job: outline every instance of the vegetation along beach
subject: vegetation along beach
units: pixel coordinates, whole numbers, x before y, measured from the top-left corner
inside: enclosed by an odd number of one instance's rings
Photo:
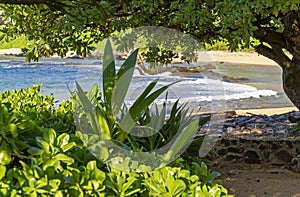
[[[300,68],[300,2],[291,0],[242,1],[199,1],[195,0],[127,1],[57,0],[53,1],[33,0],[1,0],[0,5],[0,196],[190,196],[257,197],[264,196],[293,197],[300,196]]]

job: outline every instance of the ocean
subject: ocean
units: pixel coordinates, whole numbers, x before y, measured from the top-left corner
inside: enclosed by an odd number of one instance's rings
[[[132,104],[136,98],[140,95],[147,85],[155,79],[159,79],[157,88],[174,82],[179,81],[168,89],[167,100],[164,94],[156,101],[158,104],[166,101],[173,104],[179,98],[181,103],[186,103],[196,110],[200,109],[204,111],[218,110],[218,105],[227,110],[258,108],[281,107],[292,106],[282,90],[281,85],[281,72],[280,68],[275,66],[241,65],[236,64],[232,65],[220,64],[209,70],[214,74],[207,75],[203,73],[184,74],[167,72],[153,75],[146,74],[142,75],[137,71],[134,74],[126,99],[128,105]],[[26,88],[35,84],[42,84],[42,90],[43,94],[54,94],[57,103],[69,99],[70,91],[75,91],[75,80],[82,86],[84,90],[88,90],[94,83],[98,83],[101,87],[102,75],[101,77],[102,67],[101,60],[95,59],[76,59],[44,58],[37,63],[26,63],[24,58],[20,57],[0,56],[0,91]],[[239,77],[244,80],[233,80],[225,81],[223,76],[239,79]],[[118,66],[122,62],[117,62]]]

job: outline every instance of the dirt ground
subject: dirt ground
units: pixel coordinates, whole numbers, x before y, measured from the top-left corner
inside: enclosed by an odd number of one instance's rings
[[[216,180],[220,180],[229,191],[237,197],[300,197],[300,174],[281,167],[272,166],[254,165],[249,164],[225,163],[220,163],[210,169],[220,172],[222,175]]]

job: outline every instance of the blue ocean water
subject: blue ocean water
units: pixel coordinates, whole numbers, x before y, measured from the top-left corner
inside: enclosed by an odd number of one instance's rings
[[[225,82],[220,79],[210,78],[204,75],[199,75],[185,76],[177,75],[167,72],[155,75],[140,75],[139,72],[135,72],[127,97],[128,104],[131,104],[134,100],[144,89],[149,83],[156,79],[159,79],[158,88],[176,81],[181,81],[170,87],[168,94],[168,101],[172,103],[179,98],[183,102],[187,102],[194,103],[194,106],[212,105],[212,101],[218,101],[222,100],[226,101],[226,105],[231,109],[248,108],[275,107],[271,105],[289,106],[290,104],[283,93],[273,88],[264,87],[260,88],[246,84]],[[92,59],[87,59],[83,60],[77,59],[65,59],[53,58],[43,59],[37,63],[25,63],[24,58],[4,57],[0,57],[0,92],[4,90],[9,90],[25,88],[34,84],[42,84],[42,90],[44,94],[54,93],[56,100],[60,101],[69,99],[69,92],[75,90],[74,85],[76,80],[86,91],[95,83],[101,84],[101,77],[102,68],[100,60]],[[266,80],[265,76],[261,82],[258,76],[253,76],[250,80],[258,86],[262,83],[268,84],[272,83],[272,80]],[[226,70],[226,67],[219,67],[218,72],[227,74],[234,73],[234,68],[230,67]],[[239,68],[239,76],[247,72],[248,67],[243,68]],[[161,102],[165,100],[165,96],[161,96],[157,102]],[[277,80],[272,85],[278,85]],[[270,76],[275,75],[272,72]],[[278,76],[280,73],[276,73]]]

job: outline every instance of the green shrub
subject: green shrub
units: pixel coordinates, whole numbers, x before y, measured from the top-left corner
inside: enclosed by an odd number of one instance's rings
[[[217,175],[213,172],[210,172],[204,163],[200,165],[196,163],[193,164],[194,168],[178,164],[179,160],[174,163],[173,167],[164,167],[153,171],[137,173],[120,171],[116,169],[112,169],[94,157],[83,144],[81,140],[80,133],[75,131],[75,126],[70,110],[71,103],[68,101],[61,103],[56,109],[53,96],[43,96],[40,92],[40,86],[36,85],[33,88],[23,89],[19,91],[6,91],[0,94],[1,102],[1,115],[0,119],[1,123],[0,136],[1,149],[0,166],[0,196],[122,196],[223,196],[227,195],[227,190],[219,184],[213,182],[213,178]],[[54,120],[52,123],[46,119]],[[53,129],[55,126],[57,130]]]
[[[138,166],[141,172],[131,172],[114,168],[93,155],[87,145],[94,144],[99,140],[99,136],[89,136],[75,129],[75,122],[73,118],[73,113],[80,113],[77,117],[94,124],[81,125],[84,130],[95,127],[102,127],[106,121],[107,126],[105,135],[112,139],[123,139],[120,144],[131,145],[138,150],[151,150],[160,146],[146,147],[147,143],[151,142],[151,136],[145,141],[141,141],[129,135],[124,135],[119,131],[120,127],[111,105],[108,105],[109,92],[104,93],[105,101],[101,100],[103,96],[95,85],[90,92],[84,93],[78,84],[78,93],[73,95],[78,102],[63,101],[57,108],[52,95],[46,96],[41,95],[40,85],[35,85],[31,88],[11,91],[5,91],[0,94],[0,196],[147,196],[228,196],[225,187],[213,181],[219,174],[215,172],[210,172],[205,164],[196,162],[187,164],[186,160],[179,158],[168,166],[163,167],[150,171],[144,169],[152,169],[147,166]],[[180,118],[186,114],[183,106],[178,106],[177,101],[173,107],[170,117],[164,124],[160,131],[161,135],[156,136],[153,144],[164,144],[163,140],[172,138],[176,133]],[[165,118],[165,111],[151,115],[148,107],[151,102],[147,101],[142,109],[134,109],[136,121],[142,125],[150,121],[148,117]],[[126,157],[114,157],[124,169],[130,165],[138,165]],[[186,140],[185,135],[179,135],[179,139]],[[184,124],[188,125],[192,121],[188,118]],[[105,157],[105,150],[100,147],[101,152]],[[182,150],[180,146],[176,149],[176,153]],[[81,113],[77,110],[84,110],[88,113]],[[151,100],[156,97],[151,92]],[[96,107],[97,111],[92,111]],[[151,86],[155,85],[154,81]],[[119,102],[123,102],[122,98]]]

